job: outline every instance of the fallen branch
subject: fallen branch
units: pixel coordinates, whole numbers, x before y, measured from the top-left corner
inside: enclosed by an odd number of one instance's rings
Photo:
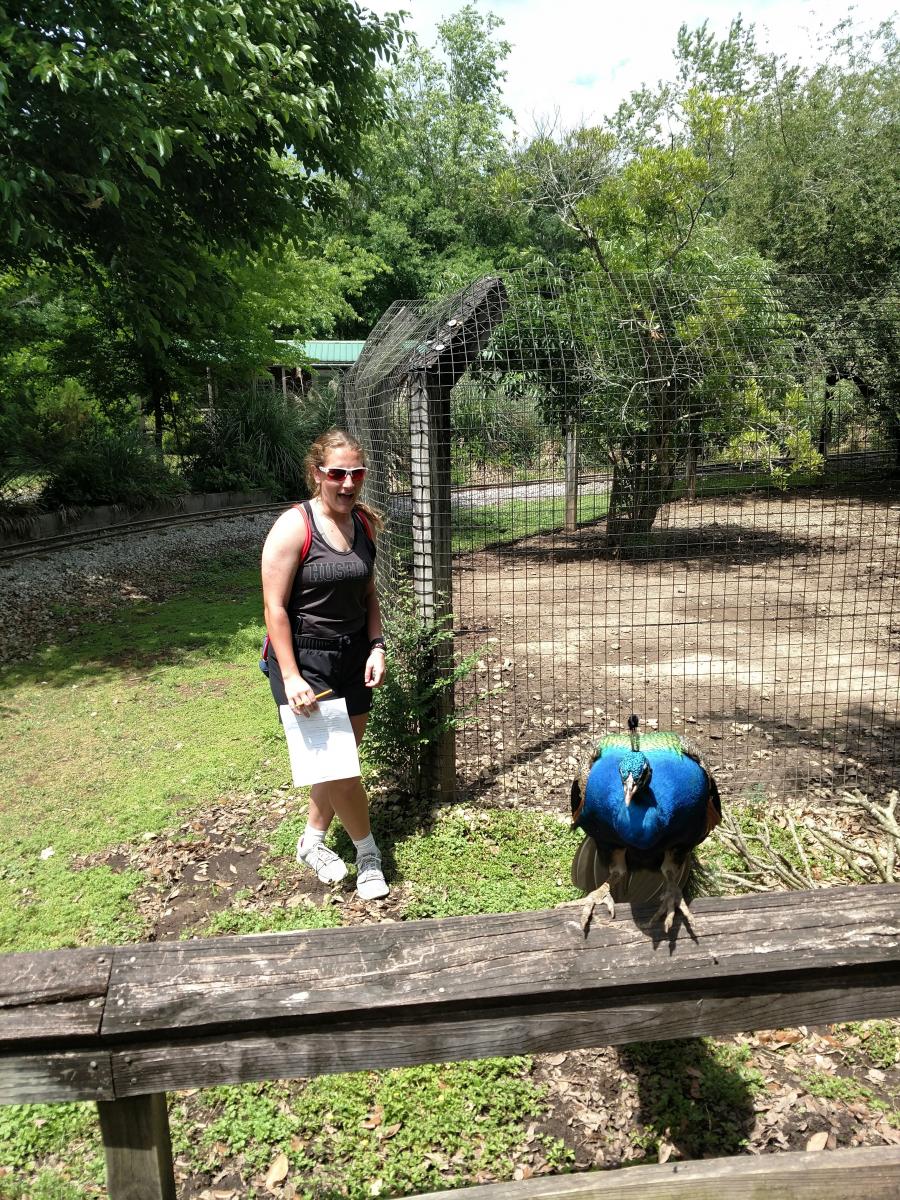
[[[744,868],[731,871],[710,867],[710,874],[721,884],[756,892],[782,888],[790,890],[808,890],[841,884],[898,882],[897,864],[900,859],[900,824],[897,813],[900,795],[896,790],[891,792],[883,805],[858,792],[842,794],[830,809],[816,813],[816,825],[799,824],[790,813],[784,813],[778,828],[786,829],[796,853],[796,862],[773,842],[774,822],[736,809],[725,814],[717,836],[737,854]],[[837,812],[863,817],[864,826],[859,841],[835,825],[834,817]],[[845,871],[833,862],[827,878],[822,879],[821,849],[847,866]]]

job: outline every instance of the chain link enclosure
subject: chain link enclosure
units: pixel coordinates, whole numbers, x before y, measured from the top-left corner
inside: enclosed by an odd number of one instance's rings
[[[834,302],[816,279],[772,279],[756,261],[739,272],[569,277],[547,269],[483,279],[441,302],[395,303],[381,319],[344,383],[341,418],[366,447],[371,467],[366,496],[388,515],[379,558],[386,608],[401,579],[411,580],[419,613],[429,621],[451,613],[457,654],[478,651],[477,667],[454,689],[460,728],[436,749],[438,789],[515,804],[519,796],[560,811],[573,773],[600,734],[639,714],[644,728],[674,729],[697,741],[726,794],[778,796],[812,787],[884,787],[896,773],[900,654],[897,577],[900,506],[897,489],[900,368],[897,294],[855,294]]]

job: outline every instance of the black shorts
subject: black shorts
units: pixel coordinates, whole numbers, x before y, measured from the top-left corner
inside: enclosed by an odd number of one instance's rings
[[[372,705],[373,689],[365,686],[365,667],[369,654],[369,639],[365,629],[357,634],[334,639],[294,637],[294,649],[300,673],[316,694],[330,688],[334,694],[326,699],[342,698],[346,699],[348,715],[352,716],[368,713]],[[270,645],[268,656],[270,686],[276,705],[287,704],[282,674],[273,650]]]

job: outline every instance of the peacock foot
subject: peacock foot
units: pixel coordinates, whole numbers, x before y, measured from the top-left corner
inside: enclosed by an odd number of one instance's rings
[[[652,918],[652,923],[662,919],[665,932],[669,933],[673,926],[676,913],[680,912],[690,927],[696,930],[696,920],[689,907],[678,884],[670,880],[666,884],[665,890],[659,907]]]
[[[595,908],[600,904],[608,910],[610,920],[615,919],[615,904],[609,882],[605,882],[585,897],[580,915],[581,926],[586,936]]]

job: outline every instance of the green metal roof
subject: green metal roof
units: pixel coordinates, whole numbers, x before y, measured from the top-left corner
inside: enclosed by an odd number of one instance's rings
[[[313,367],[344,367],[352,365],[359,357],[365,344],[365,340],[312,340],[303,342],[285,341],[279,344],[288,346],[295,351],[301,351],[310,361]]]

